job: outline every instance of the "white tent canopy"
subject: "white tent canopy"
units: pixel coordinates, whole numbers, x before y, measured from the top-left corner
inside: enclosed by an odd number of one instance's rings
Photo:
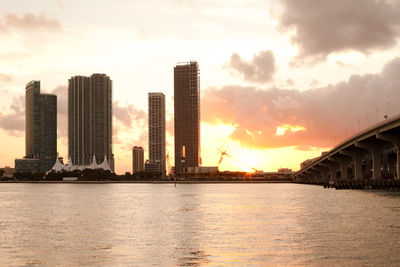
[[[58,158],[57,158],[55,163],[51,171],[60,172],[64,170],[67,171],[81,170],[90,169],[94,170],[95,169],[102,169],[106,171],[111,171],[111,169],[108,163],[107,158],[105,155],[104,160],[101,164],[97,164],[95,155],[94,157],[93,155],[93,160],[91,164],[89,165],[84,165],[80,166],[76,165],[73,165],[71,157],[69,157],[68,162],[68,164],[64,165],[60,162]]]

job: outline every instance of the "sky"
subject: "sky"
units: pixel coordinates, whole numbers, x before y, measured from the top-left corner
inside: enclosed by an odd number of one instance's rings
[[[61,157],[68,158],[67,115],[67,86],[69,78],[76,75],[107,74],[113,81],[113,149],[117,174],[132,171],[132,146],[143,146],[147,157],[147,92],[162,92],[166,95],[167,109],[167,148],[173,166],[173,68],[176,63],[196,60],[200,67],[201,101],[201,154],[203,166],[217,166],[221,150],[226,150],[233,157],[224,157],[219,170],[256,170],[273,171],[283,167],[298,170],[302,161],[319,155],[355,133],[384,119],[385,115],[392,116],[400,113],[400,60],[399,56],[400,16],[400,1],[356,0],[278,0],[274,1],[246,0],[162,0],[66,1],[42,0],[30,1],[0,0],[0,137],[0,166],[14,166],[14,159],[25,155],[25,85],[32,80],[41,80],[41,91],[58,95],[58,150]]]

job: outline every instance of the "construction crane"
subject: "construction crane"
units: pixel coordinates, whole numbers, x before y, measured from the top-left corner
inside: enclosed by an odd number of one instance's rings
[[[170,162],[169,151],[167,151],[166,159],[167,163],[167,171],[170,175],[171,171],[170,166]]]
[[[225,155],[235,160],[241,164],[252,169],[254,173],[258,171],[257,169],[251,166],[250,166],[246,163],[233,156],[227,152],[229,146],[226,146],[225,150],[217,149],[219,151],[221,155],[218,164],[218,169]]]
[[[218,165],[217,166],[219,167],[222,161],[224,156],[227,155],[227,150],[229,146],[228,144],[225,149],[226,150],[222,150],[224,151],[218,149],[218,150],[221,154],[220,158],[218,162]]]

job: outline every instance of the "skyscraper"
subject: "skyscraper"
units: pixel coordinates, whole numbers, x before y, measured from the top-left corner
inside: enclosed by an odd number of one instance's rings
[[[97,164],[101,164],[106,157],[113,172],[114,166],[112,148],[112,81],[106,74],[94,74],[89,77],[81,76],[74,76],[69,79],[68,88],[68,135],[69,133],[68,145],[69,155],[74,165],[89,165],[95,155]]]
[[[178,63],[174,69],[174,115],[175,149],[175,169],[178,174],[186,171],[186,167],[196,167],[201,164],[200,153],[200,86],[199,67],[197,61],[192,61],[187,63]]]
[[[26,138],[26,158],[33,159],[38,159],[38,172],[45,172],[51,169],[55,162],[57,157],[57,96],[52,94],[40,94],[40,81],[31,81],[26,86],[26,113],[25,124],[26,132],[25,130]]]
[[[161,172],[165,175],[165,156],[166,158],[165,149],[166,144],[165,121],[165,95],[162,93],[148,93],[148,124],[149,154],[149,159],[150,163],[159,163],[161,167]]]
[[[144,171],[144,151],[142,147],[140,147],[134,146],[132,149],[132,173],[135,173]]]

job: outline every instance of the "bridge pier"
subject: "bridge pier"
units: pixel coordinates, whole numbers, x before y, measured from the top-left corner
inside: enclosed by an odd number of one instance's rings
[[[321,166],[326,167],[328,168],[330,176],[330,180],[337,181],[337,175],[338,164],[335,162],[329,161],[331,162],[325,162],[321,163]]]
[[[340,179],[343,180],[349,180],[348,173],[348,168],[349,162],[352,160],[348,157],[343,155],[344,156],[336,155],[338,156],[330,157],[329,156],[328,160],[336,162],[338,165],[339,163],[340,174],[341,172]]]
[[[382,145],[376,144],[359,143],[355,143],[355,146],[361,148],[368,150],[371,154],[372,158],[372,179],[375,180],[380,180],[382,172],[381,171],[381,153],[383,149],[384,149]]]
[[[397,180],[400,180],[400,139],[399,135],[393,134],[386,134],[378,133],[377,135],[376,133],[376,138],[382,140],[390,142],[393,144],[396,150],[396,176]]]
[[[389,153],[388,156],[388,171],[391,176],[395,178],[396,176],[396,153]]]
[[[328,183],[328,179],[329,171],[328,169],[322,166],[316,166],[315,169],[320,172],[320,175],[322,179],[321,178],[322,182],[323,183]]]
[[[310,172],[313,176],[314,177],[313,181],[318,184],[321,184],[322,182],[322,177],[320,172],[315,170],[310,170]]]
[[[366,151],[362,149],[355,149],[357,150],[347,151],[340,151],[339,153],[346,156],[350,157],[353,161],[354,177],[355,180],[361,180],[363,179],[362,168],[362,161],[367,151]]]

